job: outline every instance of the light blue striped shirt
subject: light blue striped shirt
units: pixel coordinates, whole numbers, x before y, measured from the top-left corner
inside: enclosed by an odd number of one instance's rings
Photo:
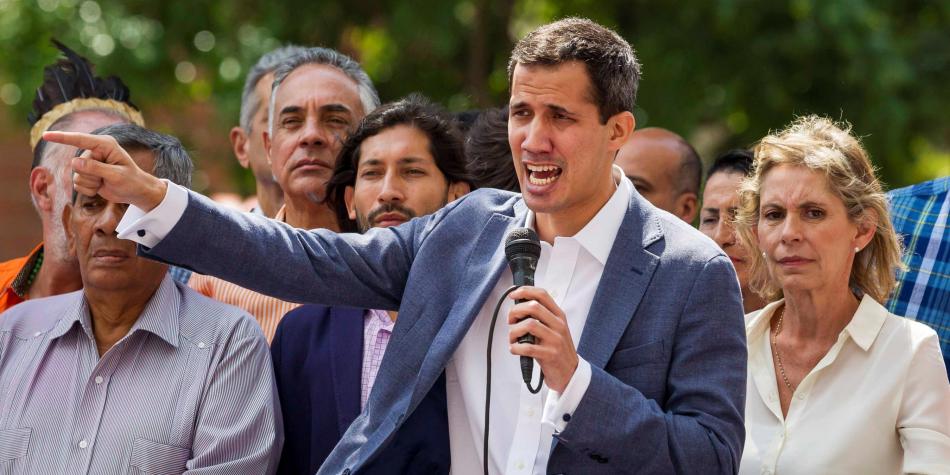
[[[111,474],[116,473],[263,474],[275,472],[283,440],[282,421],[267,343],[254,319],[241,310],[210,300],[166,276],[127,335],[99,358],[83,291],[25,302],[0,315],[0,474]]]

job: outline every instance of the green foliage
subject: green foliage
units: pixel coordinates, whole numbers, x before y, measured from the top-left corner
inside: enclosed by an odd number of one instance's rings
[[[785,126],[795,114],[818,113],[849,121],[863,138],[889,186],[899,186],[950,173],[950,131],[944,110],[950,99],[950,3],[938,1],[861,0],[717,1],[648,2],[641,0],[528,0],[304,1],[266,2],[63,0],[0,0],[0,98],[17,122],[25,117],[43,66],[57,57],[49,37],[64,41],[94,61],[100,74],[118,74],[131,86],[133,100],[151,117],[192,145],[211,143],[218,145],[205,159],[233,163],[226,145],[227,128],[236,123],[244,75],[260,55],[283,43],[331,46],[359,58],[375,81],[385,101],[417,90],[457,110],[503,104],[507,97],[506,61],[514,40],[540,23],[568,15],[588,16],[616,29],[636,47],[644,69],[637,109],[638,126],[662,126],[683,134],[710,160],[714,154],[729,147],[749,145],[769,131]],[[195,111],[195,105],[208,104],[213,120]],[[239,174],[245,192],[251,183],[245,174]]]

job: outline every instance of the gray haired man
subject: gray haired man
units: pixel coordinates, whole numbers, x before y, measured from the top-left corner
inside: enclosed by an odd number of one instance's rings
[[[267,126],[267,116],[275,69],[294,55],[300,54],[305,48],[294,45],[289,45],[271,51],[260,58],[247,74],[242,93],[239,125],[232,128],[229,136],[234,153],[241,166],[251,170],[255,178],[258,206],[255,211],[272,218],[283,203],[283,193],[271,170],[263,144],[263,134]]]
[[[70,252],[77,256],[83,290],[25,302],[7,311],[0,321],[0,458],[7,474],[66,473],[209,473],[274,474],[283,441],[281,414],[266,339],[247,312],[207,299],[171,279],[165,265],[138,255],[134,244],[118,238],[115,231],[127,206],[106,196],[75,194],[62,215]],[[183,186],[189,185],[192,162],[177,139],[127,123],[98,129],[97,147],[116,143],[129,151],[134,162],[152,175]]]
[[[284,203],[273,217],[294,227],[305,229],[324,228],[339,231],[335,210],[325,202],[326,188],[344,140],[354,130],[363,116],[377,107],[380,101],[371,81],[356,61],[331,49],[314,47],[302,49],[275,68],[269,103],[267,129],[262,131],[263,146],[270,166],[270,172],[282,189]],[[298,306],[296,302],[284,301],[246,289],[216,277],[195,274],[188,284],[204,295],[246,310],[256,318],[269,341],[273,338],[279,321],[285,314]]]

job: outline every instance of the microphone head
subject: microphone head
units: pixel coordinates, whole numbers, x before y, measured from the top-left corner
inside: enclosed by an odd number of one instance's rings
[[[506,259],[510,261],[517,257],[531,257],[535,259],[539,259],[541,252],[541,248],[539,239],[535,231],[529,228],[516,228],[507,235],[505,242],[505,251]]]

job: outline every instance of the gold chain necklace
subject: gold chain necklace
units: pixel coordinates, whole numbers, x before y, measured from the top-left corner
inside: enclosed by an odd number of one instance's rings
[[[785,385],[792,394],[795,392],[795,388],[791,384],[786,374],[780,353],[776,342],[777,336],[782,330],[785,306],[783,305],[775,330],[772,333],[771,343],[780,372]]]

